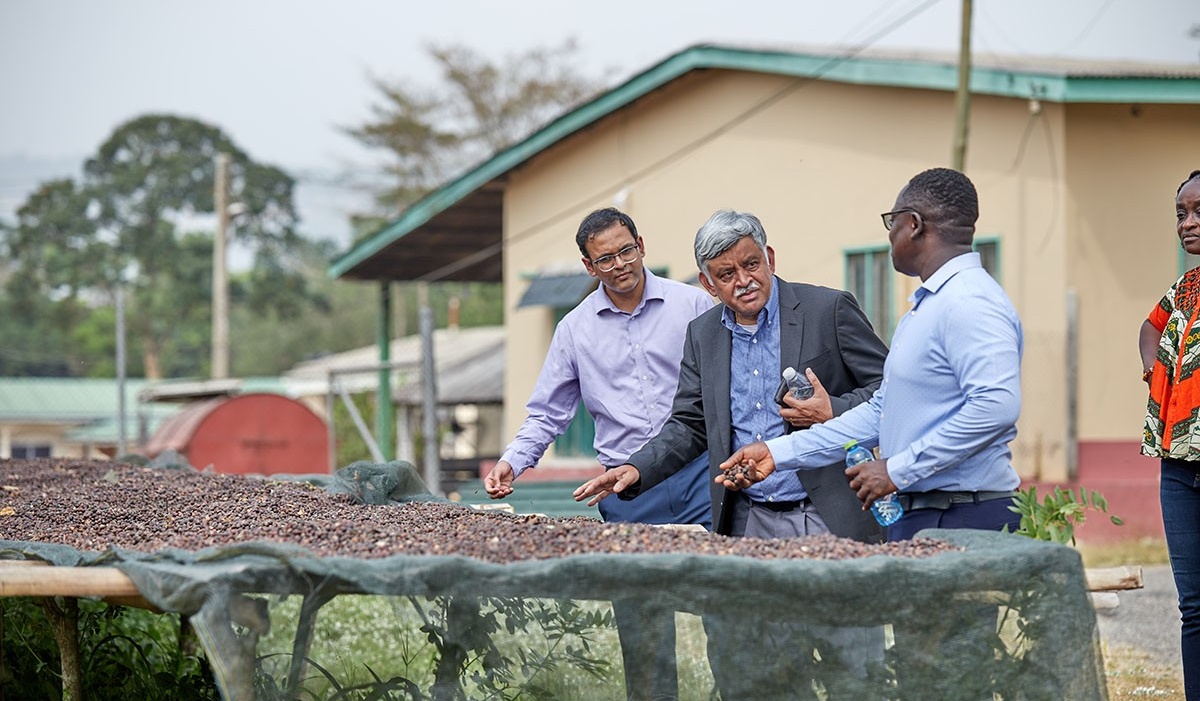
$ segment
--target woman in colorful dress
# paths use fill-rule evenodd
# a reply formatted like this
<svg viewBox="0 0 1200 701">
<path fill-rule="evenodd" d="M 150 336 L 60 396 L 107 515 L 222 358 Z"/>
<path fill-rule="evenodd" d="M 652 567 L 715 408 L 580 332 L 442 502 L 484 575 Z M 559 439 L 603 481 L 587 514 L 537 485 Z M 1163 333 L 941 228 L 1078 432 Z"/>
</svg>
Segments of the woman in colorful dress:
<svg viewBox="0 0 1200 701">
<path fill-rule="evenodd" d="M 1200 326 L 1197 322 L 1200 311 L 1200 267 L 1185 272 L 1152 310 L 1140 330 L 1139 345 L 1144 377 L 1150 392 L 1141 453 L 1161 459 L 1160 501 L 1171 566 L 1177 588 L 1182 622 L 1181 647 L 1187 701 L 1200 701 L 1200 415 Z M 1179 187 L 1176 198 L 1177 234 L 1183 249 L 1189 254 L 1200 255 L 1200 170 L 1195 171 Z"/>
</svg>

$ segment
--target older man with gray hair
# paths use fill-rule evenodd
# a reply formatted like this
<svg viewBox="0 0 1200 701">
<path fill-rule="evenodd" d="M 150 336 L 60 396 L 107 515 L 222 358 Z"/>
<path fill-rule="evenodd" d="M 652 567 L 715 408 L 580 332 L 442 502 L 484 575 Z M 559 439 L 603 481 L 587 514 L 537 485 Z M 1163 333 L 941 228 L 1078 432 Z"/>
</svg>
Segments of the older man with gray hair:
<svg viewBox="0 0 1200 701">
<path fill-rule="evenodd" d="M 881 381 L 886 348 L 849 292 L 782 280 L 774 275 L 775 259 L 762 224 L 753 214 L 722 209 L 711 216 L 696 234 L 694 248 L 702 285 L 722 303 L 693 320 L 688 328 L 672 414 L 656 436 L 621 465 L 576 489 L 575 498 L 593 504 L 615 492 L 622 499 L 631 499 L 658 484 L 708 449 L 710 474 L 715 480 L 721 462 L 741 447 L 821 423 L 869 399 Z M 713 531 L 727 535 L 757 537 L 790 537 L 828 533 L 865 541 L 880 541 L 881 532 L 848 484 L 840 461 L 823 469 L 774 476 L 738 493 L 712 484 Z M 816 390 L 807 401 L 787 396 L 783 407 L 774 402 L 782 370 L 789 366 L 806 373 Z"/>
<path fill-rule="evenodd" d="M 841 461 L 818 470 L 772 476 L 742 491 L 728 491 L 715 482 L 721 462 L 742 447 L 823 422 L 868 400 L 880 385 L 887 348 L 874 331 L 852 295 L 846 292 L 807 284 L 785 282 L 774 275 L 775 259 L 760 220 L 752 214 L 722 209 L 711 216 L 696 234 L 694 247 L 701 283 L 722 303 L 689 323 L 672 414 L 657 434 L 623 464 L 578 487 L 574 498 L 594 504 L 615 493 L 621 499 L 634 499 L 708 450 L 714 531 L 724 535 L 769 538 L 832 534 L 870 542 L 882 540 L 882 532 L 849 486 Z M 856 661 L 862 675 L 867 664 L 882 658 L 882 636 L 865 629 L 821 629 L 767 622 L 750 631 L 741 615 L 705 615 L 704 619 L 714 680 L 724 699 L 763 698 L 810 698 L 812 691 L 800 682 L 805 658 L 814 656 L 795 642 L 814 635 Z M 801 400 L 786 395 L 780 407 L 775 399 L 784 367 L 806 373 L 815 390 L 812 398 Z M 755 658 L 756 674 L 738 662 L 748 656 Z M 783 645 L 767 644 L 767 639 L 791 641 Z"/>
</svg>

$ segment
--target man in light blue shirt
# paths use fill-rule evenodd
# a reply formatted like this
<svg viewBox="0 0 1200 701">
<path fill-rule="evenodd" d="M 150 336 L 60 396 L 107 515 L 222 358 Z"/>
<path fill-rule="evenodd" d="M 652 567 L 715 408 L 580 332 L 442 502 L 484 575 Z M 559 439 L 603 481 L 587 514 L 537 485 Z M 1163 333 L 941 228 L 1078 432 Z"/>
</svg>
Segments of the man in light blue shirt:
<svg viewBox="0 0 1200 701">
<path fill-rule="evenodd" d="M 939 167 L 916 175 L 900 193 L 892 211 L 881 215 L 888 233 L 895 270 L 923 281 L 910 300 L 912 306 L 894 332 L 881 386 L 869 401 L 809 430 L 746 446 L 720 465 L 724 470 L 740 465 L 751 467 L 748 475 L 717 476 L 717 482 L 731 489 L 743 489 L 777 471 L 823 466 L 843 455 L 847 441 L 878 449 L 882 458 L 846 469 L 851 486 L 865 505 L 896 491 L 905 515 L 888 529 L 888 540 L 906 540 L 925 528 L 1017 529 L 1020 516 L 1007 509 L 1021 480 L 1011 465 L 1010 441 L 1014 440 L 1020 408 L 1020 364 L 1023 342 L 1020 320 L 1006 294 L 982 267 L 971 246 L 978 213 L 977 193 L 967 176 Z"/>
</svg>

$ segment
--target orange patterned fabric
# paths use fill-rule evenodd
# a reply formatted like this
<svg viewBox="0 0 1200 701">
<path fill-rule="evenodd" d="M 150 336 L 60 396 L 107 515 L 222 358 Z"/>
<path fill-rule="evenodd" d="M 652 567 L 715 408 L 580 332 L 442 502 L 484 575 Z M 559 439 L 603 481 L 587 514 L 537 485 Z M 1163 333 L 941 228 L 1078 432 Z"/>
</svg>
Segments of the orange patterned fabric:
<svg viewBox="0 0 1200 701">
<path fill-rule="evenodd" d="M 1186 460 L 1200 460 L 1200 348 L 1200 328 L 1196 324 L 1200 303 L 1200 267 L 1189 271 L 1182 276 L 1149 314 L 1148 321 L 1162 333 L 1151 377 L 1150 392 L 1141 453 L 1148 456 Z"/>
</svg>

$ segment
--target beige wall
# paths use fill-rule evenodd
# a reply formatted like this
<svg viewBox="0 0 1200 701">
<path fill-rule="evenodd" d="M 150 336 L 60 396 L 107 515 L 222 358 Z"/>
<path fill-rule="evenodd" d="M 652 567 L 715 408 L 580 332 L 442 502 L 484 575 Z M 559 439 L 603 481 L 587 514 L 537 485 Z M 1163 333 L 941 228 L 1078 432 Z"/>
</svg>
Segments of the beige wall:
<svg viewBox="0 0 1200 701">
<path fill-rule="evenodd" d="M 582 271 L 573 237 L 578 221 L 593 208 L 614 204 L 620 194 L 646 240 L 648 265 L 668 267 L 673 279 L 689 279 L 696 273 L 690 247 L 696 228 L 718 207 L 748 210 L 761 217 L 777 255 L 777 271 L 783 278 L 844 287 L 844 249 L 887 243 L 878 213 L 890 209 L 900 188 L 915 172 L 950 162 L 953 96 L 944 92 L 844 85 L 723 71 L 689 75 L 542 154 L 512 174 L 505 205 L 505 292 L 508 332 L 504 435 L 510 438 L 520 423 L 552 334 L 552 313 L 546 308 L 514 309 L 532 273 L 547 265 Z M 1002 283 L 1022 317 L 1026 341 L 1023 371 L 1024 408 L 1014 451 L 1017 469 L 1025 476 L 1055 479 L 1065 474 L 1065 301 L 1069 284 L 1079 290 L 1084 310 L 1084 385 L 1118 385 L 1110 364 L 1122 356 L 1136 386 L 1133 338 L 1139 318 L 1173 278 L 1169 222 L 1153 248 L 1130 244 L 1103 254 L 1112 270 L 1081 275 L 1080 242 L 1090 237 L 1124 238 L 1128 223 L 1105 235 L 1092 230 L 1100 223 L 1113 230 L 1127 201 L 1117 187 L 1082 197 L 1078 183 L 1140 158 L 1141 150 L 1180 139 L 1197 112 L 1175 107 L 1176 117 L 1157 117 L 1149 107 L 1116 149 L 1106 148 L 1111 108 L 1070 108 L 1048 102 L 1035 109 L 1025 100 L 975 96 L 966 169 L 981 193 L 979 235 L 1000 240 Z M 1127 427 L 1135 386 L 1119 389 L 1092 387 L 1082 398 L 1081 437 L 1096 438 Z M 1119 262 L 1137 261 L 1157 278 L 1149 284 L 1114 283 Z M 895 317 L 903 313 L 916 281 L 895 276 Z M 1106 321 L 1098 327 L 1096 313 L 1111 306 L 1125 316 L 1114 340 L 1098 334 L 1117 325 Z M 1171 191 L 1192 164 L 1171 167 L 1170 182 L 1150 189 Z M 1135 303 L 1104 302 L 1098 291 L 1143 297 Z M 1105 361 L 1090 353 L 1104 343 L 1117 350 Z M 1197 153 L 1194 142 L 1180 152 Z M 1146 181 L 1144 172 L 1127 179 Z"/>
<path fill-rule="evenodd" d="M 1175 232 L 1174 199 L 1179 182 L 1200 165 L 1200 105 L 1147 105 L 1135 110 L 1129 105 L 1079 105 L 1069 108 L 1067 236 L 1071 252 L 1066 276 L 1080 296 L 1081 384 L 1080 438 L 1139 441 L 1147 399 L 1135 340 L 1142 321 L 1179 275 L 1179 243 Z"/>
</svg>

